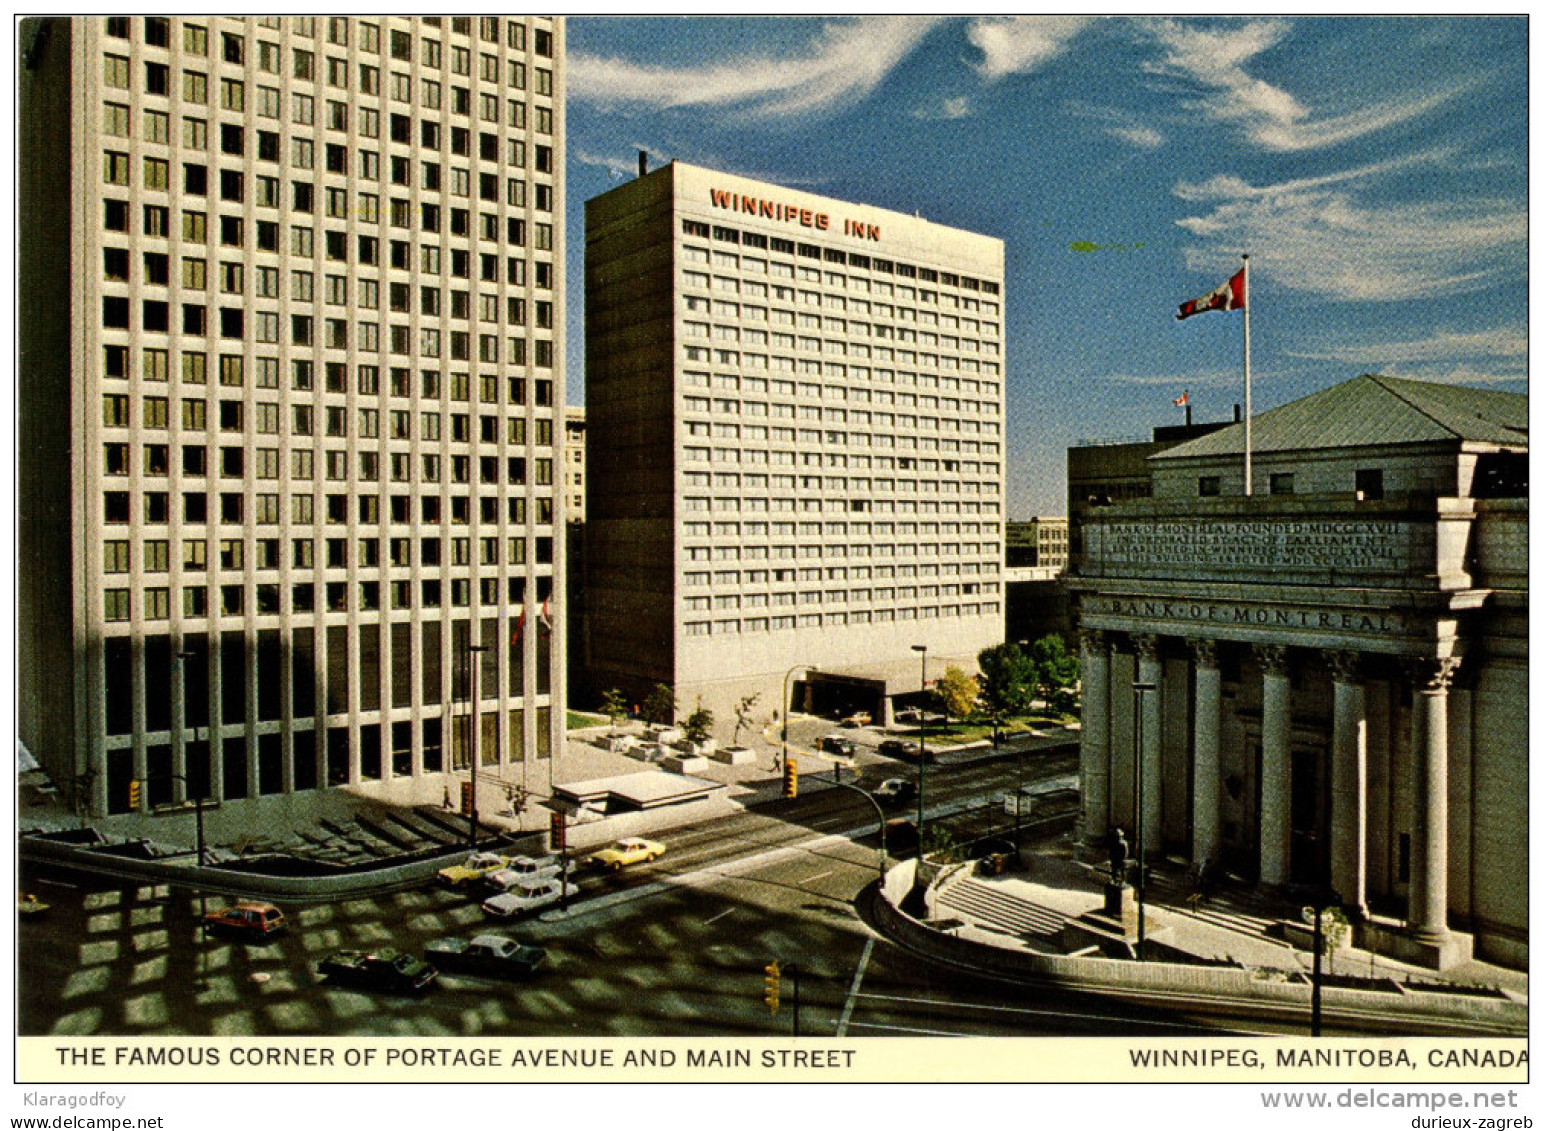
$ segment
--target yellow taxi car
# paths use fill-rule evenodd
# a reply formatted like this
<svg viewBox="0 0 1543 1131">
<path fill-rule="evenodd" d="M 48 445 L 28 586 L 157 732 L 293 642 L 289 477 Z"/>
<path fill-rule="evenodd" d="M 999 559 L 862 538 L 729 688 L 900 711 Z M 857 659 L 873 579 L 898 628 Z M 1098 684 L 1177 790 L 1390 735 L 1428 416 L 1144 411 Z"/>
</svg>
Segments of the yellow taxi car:
<svg viewBox="0 0 1543 1131">
<path fill-rule="evenodd" d="M 436 881 L 442 886 L 457 888 L 472 885 L 492 874 L 508 867 L 510 862 L 509 857 L 489 852 L 478 852 L 470 855 L 464 862 L 441 869 L 437 874 Z"/>
<path fill-rule="evenodd" d="M 665 844 L 636 837 L 619 839 L 614 844 L 591 855 L 588 860 L 592 866 L 617 872 L 628 865 L 650 862 L 664 853 L 666 849 Z"/>
</svg>

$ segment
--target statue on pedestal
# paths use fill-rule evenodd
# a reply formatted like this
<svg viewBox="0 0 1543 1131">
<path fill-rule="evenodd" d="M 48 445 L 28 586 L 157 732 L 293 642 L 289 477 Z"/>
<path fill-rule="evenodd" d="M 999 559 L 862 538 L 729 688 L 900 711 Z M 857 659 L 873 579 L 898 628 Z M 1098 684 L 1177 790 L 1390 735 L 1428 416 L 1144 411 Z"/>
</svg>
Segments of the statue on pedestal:
<svg viewBox="0 0 1543 1131">
<path fill-rule="evenodd" d="M 1129 846 L 1122 828 L 1115 827 L 1108 836 L 1109 870 L 1111 884 L 1118 887 L 1125 887 L 1129 855 Z"/>
</svg>

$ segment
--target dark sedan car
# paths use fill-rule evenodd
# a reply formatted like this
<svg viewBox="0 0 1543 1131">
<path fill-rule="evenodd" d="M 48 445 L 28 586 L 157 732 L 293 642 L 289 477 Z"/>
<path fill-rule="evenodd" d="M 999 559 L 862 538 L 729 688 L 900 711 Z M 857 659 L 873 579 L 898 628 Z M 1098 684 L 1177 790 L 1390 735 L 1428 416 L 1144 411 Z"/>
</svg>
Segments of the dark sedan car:
<svg viewBox="0 0 1543 1131">
<path fill-rule="evenodd" d="M 524 978 L 533 975 L 546 959 L 546 952 L 541 948 L 522 944 L 510 937 L 485 933 L 469 940 L 458 936 L 431 941 L 426 948 L 426 956 L 437 968 L 447 971 L 502 978 Z"/>
<path fill-rule="evenodd" d="M 918 761 L 921 756 L 921 749 L 918 744 L 898 739 L 891 739 L 881 742 L 877 748 L 877 752 L 882 756 L 910 761 Z M 929 749 L 926 753 L 926 760 L 929 765 L 936 761 L 934 752 Z"/>
<path fill-rule="evenodd" d="M 427 962 L 388 948 L 372 951 L 345 950 L 334 953 L 319 964 L 319 973 L 330 981 L 366 989 L 401 992 L 425 990 L 437 980 L 437 970 Z"/>
</svg>

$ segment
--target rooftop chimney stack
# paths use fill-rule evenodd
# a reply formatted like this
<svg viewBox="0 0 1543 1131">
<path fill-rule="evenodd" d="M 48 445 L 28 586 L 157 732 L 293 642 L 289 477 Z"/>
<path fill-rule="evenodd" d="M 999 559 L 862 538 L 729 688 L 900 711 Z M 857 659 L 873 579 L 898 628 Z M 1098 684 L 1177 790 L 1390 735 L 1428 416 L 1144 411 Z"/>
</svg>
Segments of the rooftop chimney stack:
<svg viewBox="0 0 1543 1131">
<path fill-rule="evenodd" d="M 648 172 L 648 151 L 641 149 L 638 152 L 638 175 L 640 178 L 646 176 Z"/>
</svg>

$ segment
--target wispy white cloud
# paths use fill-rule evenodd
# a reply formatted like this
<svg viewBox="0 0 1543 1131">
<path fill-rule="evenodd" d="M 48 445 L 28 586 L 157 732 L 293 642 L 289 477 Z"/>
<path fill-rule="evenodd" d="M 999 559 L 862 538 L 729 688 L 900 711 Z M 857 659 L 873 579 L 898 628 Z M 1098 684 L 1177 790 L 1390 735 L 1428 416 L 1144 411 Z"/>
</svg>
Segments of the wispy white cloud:
<svg viewBox="0 0 1543 1131">
<path fill-rule="evenodd" d="M 1241 380 L 1237 369 L 1187 370 L 1177 374 L 1096 374 L 1092 379 L 1105 383 L 1121 386 L 1171 388 L 1176 396 L 1186 390 L 1235 385 Z"/>
<path fill-rule="evenodd" d="M 1214 177 L 1203 186 L 1180 186 L 1180 198 L 1214 203 L 1212 212 L 1179 220 L 1178 225 L 1202 240 L 1202 246 L 1185 250 L 1189 268 L 1207 271 L 1234 264 L 1237 251 L 1251 251 L 1255 270 L 1281 286 L 1335 300 L 1382 301 L 1418 299 L 1469 291 L 1524 273 L 1527 232 L 1526 208 L 1511 201 L 1476 199 L 1414 203 L 1369 204 L 1340 177 L 1334 176 L 1255 187 L 1236 178 Z"/>
<path fill-rule="evenodd" d="M 1165 142 L 1164 136 L 1155 129 L 1144 126 L 1112 126 L 1105 129 L 1106 134 L 1141 149 L 1159 149 Z"/>
<path fill-rule="evenodd" d="M 1073 16 L 1022 16 L 982 18 L 972 21 L 967 32 L 970 42 L 983 53 L 983 60 L 977 64 L 977 71 L 989 81 L 1011 74 L 1030 72 L 1061 54 L 1067 46 L 1091 21 L 1091 17 Z"/>
<path fill-rule="evenodd" d="M 1331 115 L 1316 114 L 1290 93 L 1247 72 L 1246 65 L 1275 46 L 1289 33 L 1290 24 L 1281 20 L 1259 20 L 1215 26 L 1157 18 L 1144 24 L 1163 52 L 1162 60 L 1146 65 L 1151 72 L 1182 77 L 1208 90 L 1194 104 L 1211 119 L 1236 126 L 1255 146 L 1272 151 L 1289 152 L 1323 148 L 1379 131 L 1423 114 L 1451 98 L 1461 87 L 1400 97 L 1379 96 L 1371 105 Z"/>
<path fill-rule="evenodd" d="M 1287 351 L 1290 356 L 1313 360 L 1328 360 L 1371 366 L 1405 363 L 1436 363 L 1485 358 L 1515 362 L 1527 358 L 1529 338 L 1527 327 L 1521 324 L 1464 333 L 1439 332 L 1420 338 L 1335 346 L 1318 349 Z"/>
<path fill-rule="evenodd" d="M 1119 108 L 1091 104 L 1080 100 L 1070 100 L 1065 105 L 1065 111 L 1070 116 L 1102 123 L 1102 132 L 1137 148 L 1150 149 L 1160 148 L 1166 141 L 1164 134 L 1147 122 L 1141 115 Z"/>
<path fill-rule="evenodd" d="M 968 96 L 961 95 L 936 99 L 918 107 L 912 111 L 912 116 L 921 120 L 940 121 L 949 121 L 961 119 L 970 116 L 973 112 L 973 104 Z"/>
<path fill-rule="evenodd" d="M 572 53 L 568 60 L 568 96 L 605 105 L 633 104 L 656 108 L 708 106 L 736 109 L 759 117 L 814 112 L 867 97 L 937 23 L 937 17 L 865 18 L 828 22 L 804 54 L 790 57 L 749 56 L 692 67 L 649 66 L 625 60 Z"/>
</svg>

